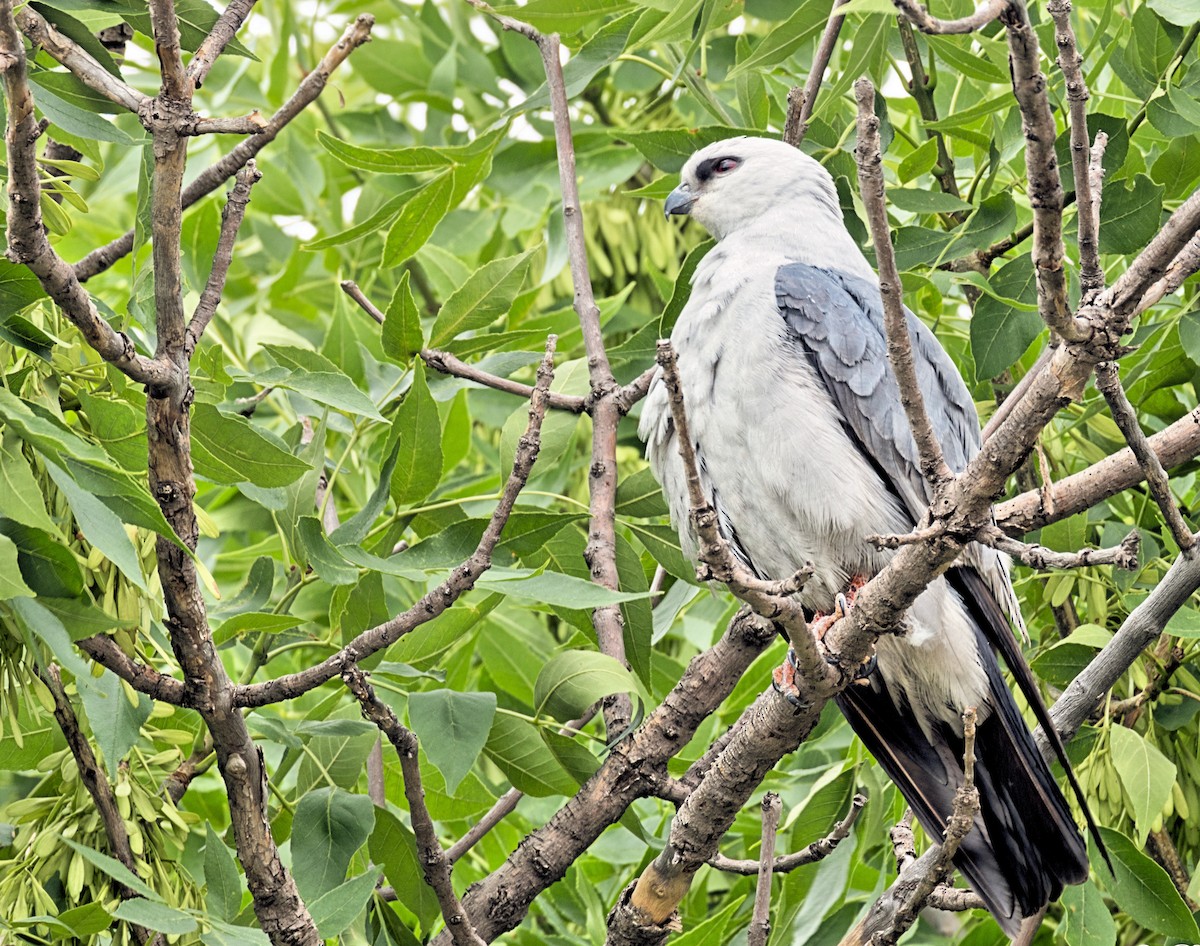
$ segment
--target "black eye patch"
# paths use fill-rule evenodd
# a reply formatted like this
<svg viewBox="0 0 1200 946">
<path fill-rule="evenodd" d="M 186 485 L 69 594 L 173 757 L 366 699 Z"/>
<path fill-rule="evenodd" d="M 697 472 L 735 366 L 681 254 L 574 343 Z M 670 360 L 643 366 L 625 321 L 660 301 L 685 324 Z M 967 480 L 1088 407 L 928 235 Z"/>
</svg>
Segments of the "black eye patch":
<svg viewBox="0 0 1200 946">
<path fill-rule="evenodd" d="M 706 182 L 716 174 L 726 173 L 741 164 L 742 158 L 730 155 L 703 160 L 696 168 L 696 177 L 700 183 Z"/>
</svg>

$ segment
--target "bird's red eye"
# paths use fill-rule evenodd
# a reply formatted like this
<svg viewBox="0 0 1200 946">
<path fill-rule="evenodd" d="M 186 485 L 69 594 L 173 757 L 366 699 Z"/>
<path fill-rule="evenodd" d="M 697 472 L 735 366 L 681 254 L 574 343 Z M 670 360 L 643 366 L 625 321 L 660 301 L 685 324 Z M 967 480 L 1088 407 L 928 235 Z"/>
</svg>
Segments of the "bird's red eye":
<svg viewBox="0 0 1200 946">
<path fill-rule="evenodd" d="M 719 160 L 715 166 L 716 173 L 726 173 L 736 168 L 740 163 L 738 159 L 734 158 L 724 158 Z"/>
</svg>

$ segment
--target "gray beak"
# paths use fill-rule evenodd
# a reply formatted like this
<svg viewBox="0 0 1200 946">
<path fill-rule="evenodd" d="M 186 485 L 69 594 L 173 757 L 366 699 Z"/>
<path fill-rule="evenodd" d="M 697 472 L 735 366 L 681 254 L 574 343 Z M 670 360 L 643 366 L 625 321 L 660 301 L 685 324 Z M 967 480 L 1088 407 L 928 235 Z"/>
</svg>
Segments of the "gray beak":
<svg viewBox="0 0 1200 946">
<path fill-rule="evenodd" d="M 667 196 L 664 205 L 664 215 L 668 217 L 672 215 L 688 215 L 694 202 L 694 198 L 690 192 L 689 184 L 682 183 Z"/>
</svg>

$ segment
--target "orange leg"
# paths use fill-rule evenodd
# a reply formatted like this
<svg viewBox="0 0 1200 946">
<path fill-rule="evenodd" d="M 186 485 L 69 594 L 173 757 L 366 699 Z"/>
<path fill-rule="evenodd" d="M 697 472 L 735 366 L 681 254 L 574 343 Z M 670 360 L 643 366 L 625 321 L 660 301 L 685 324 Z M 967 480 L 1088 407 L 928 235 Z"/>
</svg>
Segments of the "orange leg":
<svg viewBox="0 0 1200 946">
<path fill-rule="evenodd" d="M 861 575 L 855 575 L 851 579 L 845 594 L 839 593 L 835 599 L 835 605 L 832 613 L 817 612 L 810 624 L 810 629 L 816 640 L 820 643 L 830 628 L 838 621 L 847 614 L 859 591 L 867 583 L 868 577 Z M 795 652 L 790 646 L 784 663 L 773 671 L 773 687 L 799 709 L 804 707 L 795 681 L 796 673 Z M 866 678 L 875 668 L 875 659 L 873 655 L 864 663 L 858 682 L 866 683 Z"/>
</svg>

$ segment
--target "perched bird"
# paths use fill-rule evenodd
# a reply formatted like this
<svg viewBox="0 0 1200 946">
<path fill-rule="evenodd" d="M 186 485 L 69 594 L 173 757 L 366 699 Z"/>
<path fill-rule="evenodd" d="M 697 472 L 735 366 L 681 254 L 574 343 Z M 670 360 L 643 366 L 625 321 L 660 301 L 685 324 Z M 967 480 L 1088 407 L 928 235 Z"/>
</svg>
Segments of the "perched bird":
<svg viewBox="0 0 1200 946">
<path fill-rule="evenodd" d="M 887 355 L 879 281 L 844 223 L 833 180 L 818 162 L 778 140 L 740 136 L 705 147 L 688 160 L 664 211 L 693 217 L 718 240 L 694 272 L 691 295 L 672 333 L 701 480 L 734 553 L 762 579 L 786 579 L 808 560 L 816 569 L 800 595 L 806 610 L 828 615 L 839 597 L 878 573 L 894 553 L 868 543 L 867 535 L 909 532 L 924 514 L 930 497 Z M 853 728 L 902 793 L 931 837 L 941 837 L 963 774 L 963 711 L 977 708 L 976 775 L 982 809 L 954 861 L 1010 936 L 1068 885 L 1088 878 L 1087 848 L 1000 672 L 999 652 L 1045 727 L 1047 714 L 1009 622 L 1024 632 L 1004 557 L 989 548 L 971 544 L 956 565 L 932 583 L 908 611 L 906 634 L 882 636 L 863 678 L 840 694 L 837 702 Z M 981 447 L 977 413 L 960 373 L 934 336 L 911 312 L 907 314 L 917 371 L 928 411 L 950 468 L 959 473 Z M 665 387 L 659 375 L 651 385 L 638 428 L 686 552 L 696 557 L 696 539 L 690 534 L 688 494 Z"/>
</svg>

